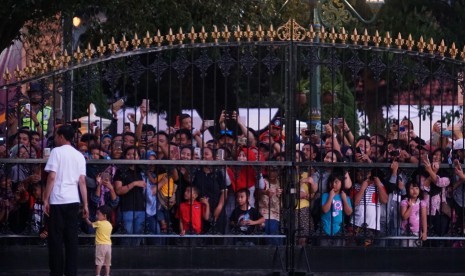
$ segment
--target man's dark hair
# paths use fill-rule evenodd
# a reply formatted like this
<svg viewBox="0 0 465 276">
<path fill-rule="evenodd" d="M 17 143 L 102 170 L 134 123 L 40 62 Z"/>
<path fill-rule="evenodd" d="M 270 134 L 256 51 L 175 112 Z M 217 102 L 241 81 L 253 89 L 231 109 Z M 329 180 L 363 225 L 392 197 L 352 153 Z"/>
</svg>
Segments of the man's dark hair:
<svg viewBox="0 0 465 276">
<path fill-rule="evenodd" d="M 361 137 L 360 135 L 356 141 L 357 144 L 360 140 L 364 140 L 368 142 L 368 144 L 372 145 L 371 144 L 371 140 L 370 136 L 366 135 L 361 135 Z"/>
<path fill-rule="evenodd" d="M 143 124 L 142 129 L 143 132 L 147 132 L 152 131 L 155 133 L 156 131 L 155 127 L 153 125 L 149 124 Z"/>
<path fill-rule="evenodd" d="M 88 143 L 86 142 L 92 141 L 96 142 L 98 141 L 98 137 L 94 134 L 88 133 L 86 133 L 81 136 L 81 140 L 79 141 L 83 142 Z"/>
<path fill-rule="evenodd" d="M 31 139 L 30 131 L 28 130 L 22 129 L 20 130 L 19 130 L 17 134 L 17 138 L 19 139 L 19 134 L 26 134 L 29 140 Z"/>
<path fill-rule="evenodd" d="M 170 139 L 169 135 L 165 132 L 164 131 L 160 131 L 158 132 L 153 136 L 165 136 L 168 142 Z"/>
<path fill-rule="evenodd" d="M 184 119 L 188 118 L 190 118 L 192 117 L 188 114 L 182 113 L 179 117 L 180 124 Z"/>
<path fill-rule="evenodd" d="M 125 136 L 130 136 L 134 138 L 136 138 L 136 137 L 135 133 L 131 132 L 125 132 L 123 135 L 123 140 Z"/>
<path fill-rule="evenodd" d="M 74 140 L 75 129 L 70 125 L 63 125 L 59 127 L 56 133 L 59 135 L 62 135 L 68 142 L 72 142 L 73 138 Z"/>
<path fill-rule="evenodd" d="M 176 131 L 175 134 L 176 135 L 178 135 L 185 134 L 185 135 L 188 140 L 192 140 L 192 134 L 189 130 L 185 129 L 180 129 Z"/>
</svg>

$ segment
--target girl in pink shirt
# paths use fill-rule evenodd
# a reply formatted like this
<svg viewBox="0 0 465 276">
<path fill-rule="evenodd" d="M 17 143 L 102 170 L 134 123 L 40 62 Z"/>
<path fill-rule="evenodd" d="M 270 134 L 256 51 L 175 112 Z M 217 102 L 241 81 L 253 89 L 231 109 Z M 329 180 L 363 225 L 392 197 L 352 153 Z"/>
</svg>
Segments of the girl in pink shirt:
<svg viewBox="0 0 465 276">
<path fill-rule="evenodd" d="M 412 235 L 418 237 L 424 242 L 427 238 L 427 203 L 422 199 L 420 187 L 419 183 L 415 180 L 413 180 L 409 183 L 408 190 L 408 195 L 406 199 L 402 200 L 401 205 L 401 210 L 402 222 L 401 226 L 403 235 L 412 236 Z M 411 247 L 418 246 L 422 243 L 413 242 L 410 240 L 403 240 L 402 245 L 406 247 Z M 420 224 L 421 226 L 421 232 L 420 229 Z"/>
</svg>

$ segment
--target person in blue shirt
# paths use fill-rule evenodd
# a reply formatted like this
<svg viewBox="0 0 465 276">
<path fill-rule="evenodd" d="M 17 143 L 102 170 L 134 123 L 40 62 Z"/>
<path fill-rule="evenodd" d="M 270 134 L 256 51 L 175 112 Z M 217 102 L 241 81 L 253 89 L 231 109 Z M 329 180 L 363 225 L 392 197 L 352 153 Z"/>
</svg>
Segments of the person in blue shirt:
<svg viewBox="0 0 465 276">
<path fill-rule="evenodd" d="M 342 189 L 342 183 L 344 182 L 345 174 L 334 172 L 328 177 L 328 191 L 322 195 L 322 207 L 321 226 L 324 234 L 330 236 L 336 236 L 341 234 L 343 222 L 343 214 L 350 216 L 352 213 L 352 206 L 350 198 Z M 326 246 L 343 246 L 343 239 L 337 238 L 329 239 L 321 238 L 321 245 Z"/>
</svg>

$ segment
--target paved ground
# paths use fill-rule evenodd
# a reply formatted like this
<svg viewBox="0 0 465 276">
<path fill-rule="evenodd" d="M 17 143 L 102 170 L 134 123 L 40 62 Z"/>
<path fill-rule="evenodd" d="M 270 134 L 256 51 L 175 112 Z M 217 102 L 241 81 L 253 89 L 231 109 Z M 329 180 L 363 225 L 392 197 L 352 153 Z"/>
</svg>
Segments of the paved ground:
<svg viewBox="0 0 465 276">
<path fill-rule="evenodd" d="M 185 275 L 194 276 L 200 275 L 205 276 L 215 276 L 219 275 L 234 276 L 259 276 L 264 275 L 277 276 L 292 275 L 288 273 L 276 272 L 265 270 L 251 270 L 247 271 L 237 270 L 219 270 L 215 269 L 209 270 L 204 269 L 202 270 L 179 270 L 175 269 L 169 270 L 123 270 L 115 270 L 111 271 L 111 276 L 133 276 L 137 275 L 144 276 L 181 276 Z M 370 272 L 356 273 L 352 272 L 326 273 L 321 272 L 309 273 L 297 272 L 293 275 L 332 276 L 357 276 L 361 275 L 366 276 L 414 276 L 418 275 L 427 276 L 455 276 L 464 275 L 464 273 L 396 273 Z M 0 272 L 0 276 L 43 276 L 49 276 L 48 271 L 17 271 L 13 272 Z M 80 270 L 78 276 L 94 275 L 94 271 L 90 270 Z"/>
</svg>

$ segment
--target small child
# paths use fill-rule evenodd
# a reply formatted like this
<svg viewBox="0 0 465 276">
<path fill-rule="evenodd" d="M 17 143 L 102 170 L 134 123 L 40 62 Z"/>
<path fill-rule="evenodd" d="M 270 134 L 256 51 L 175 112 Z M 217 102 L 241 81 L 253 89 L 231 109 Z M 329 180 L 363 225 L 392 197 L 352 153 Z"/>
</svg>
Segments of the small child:
<svg viewBox="0 0 465 276">
<path fill-rule="evenodd" d="M 197 187 L 192 186 L 188 186 L 185 190 L 184 195 L 185 202 L 182 202 L 179 206 L 177 215 L 179 219 L 180 235 L 183 236 L 187 233 L 191 233 L 200 234 L 202 231 L 202 219 L 208 220 L 210 216 L 210 208 L 208 198 L 202 197 L 199 202 L 197 199 L 199 194 Z"/>
<path fill-rule="evenodd" d="M 352 213 L 351 200 L 342 189 L 342 183 L 345 177 L 343 174 L 337 175 L 333 173 L 328 178 L 328 191 L 322 195 L 322 207 L 321 226 L 324 233 L 329 236 L 334 236 L 340 234 L 342 228 L 343 218 L 343 213 L 349 217 Z M 343 246 L 343 239 L 321 239 L 321 245 Z"/>
<path fill-rule="evenodd" d="M 103 265 L 105 268 L 105 275 L 108 276 L 110 275 L 111 258 L 111 243 L 112 224 L 108 220 L 111 216 L 112 208 L 106 205 L 101 205 L 103 206 L 98 207 L 96 213 L 97 222 L 91 222 L 87 217 L 86 220 L 87 224 L 91 225 L 92 227 L 96 229 L 95 241 L 96 245 L 95 257 L 96 271 L 96 275 L 99 276 Z"/>
<path fill-rule="evenodd" d="M 401 226 L 403 235 L 412 236 L 417 236 L 423 241 L 427 240 L 427 203 L 423 200 L 422 200 L 420 187 L 419 183 L 413 180 L 409 184 L 407 189 L 408 193 L 407 198 L 401 201 L 401 210 L 402 222 Z M 408 240 L 402 240 L 402 246 L 407 247 L 411 247 L 415 246 L 420 243 L 413 243 Z M 421 225 L 421 233 L 420 230 L 420 223 Z"/>
<path fill-rule="evenodd" d="M 238 206 L 234 209 L 230 217 L 230 224 L 233 229 L 238 231 L 243 234 L 251 234 L 261 226 L 265 222 L 265 218 L 255 208 L 250 206 L 249 203 L 250 192 L 246 187 L 237 191 L 235 195 L 236 197 L 236 202 Z M 247 245 L 254 245 L 249 241 L 243 240 L 245 241 L 238 241 L 239 243 L 243 242 Z"/>
</svg>

